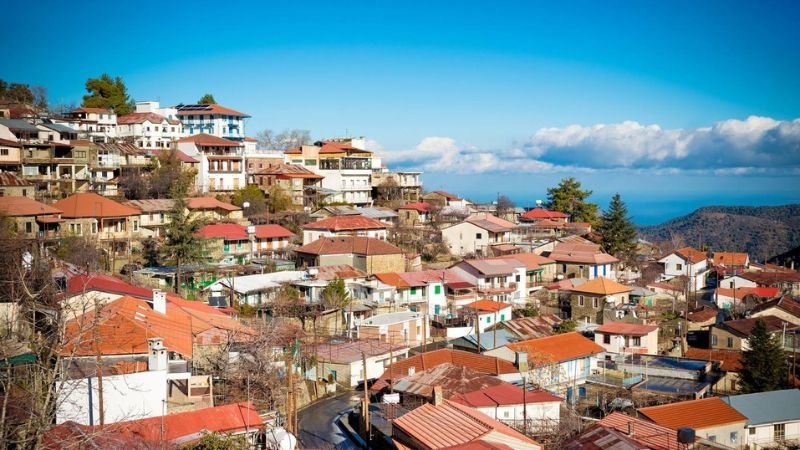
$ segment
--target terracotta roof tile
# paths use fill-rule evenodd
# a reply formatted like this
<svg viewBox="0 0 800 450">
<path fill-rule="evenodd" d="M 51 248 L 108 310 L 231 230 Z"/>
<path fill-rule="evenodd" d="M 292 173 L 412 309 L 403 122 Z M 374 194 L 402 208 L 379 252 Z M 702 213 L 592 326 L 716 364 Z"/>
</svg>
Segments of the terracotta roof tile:
<svg viewBox="0 0 800 450">
<path fill-rule="evenodd" d="M 528 353 L 528 361 L 534 365 L 564 361 L 584 357 L 603 352 L 604 348 L 593 341 L 576 332 L 561 334 L 508 344 L 507 347 L 513 351 L 523 351 Z"/>
<path fill-rule="evenodd" d="M 255 237 L 260 239 L 271 238 L 290 238 L 295 234 L 280 225 L 274 224 L 265 224 L 263 225 L 255 225 Z"/>
<path fill-rule="evenodd" d="M 463 393 L 459 393 L 450 397 L 449 400 L 467 406 L 475 408 L 480 407 L 492 407 L 516 405 L 520 405 L 526 402 L 529 404 L 549 402 L 559 402 L 563 399 L 544 390 L 530 391 L 525 392 L 525 398 L 523 399 L 523 390 L 519 387 L 506 382 L 501 382 L 500 384 L 478 390 Z"/>
<path fill-rule="evenodd" d="M 205 209 L 203 210 L 220 209 L 227 211 L 240 211 L 241 208 L 232 204 L 224 202 L 212 197 L 194 197 L 186 199 L 188 209 L 192 210 Z"/>
<path fill-rule="evenodd" d="M 720 323 L 718 327 L 726 329 L 733 332 L 738 335 L 744 337 L 750 336 L 757 320 L 764 320 L 768 333 L 776 332 L 783 329 L 785 324 L 786 329 L 794 329 L 796 326 L 783 320 L 777 316 L 767 315 L 768 316 L 746 318 L 744 319 L 731 320 Z"/>
<path fill-rule="evenodd" d="M 554 335 L 553 327 L 562 321 L 556 314 L 547 314 L 534 317 L 524 317 L 510 320 L 503 322 L 500 326 L 508 329 L 524 339 L 532 339 Z"/>
<path fill-rule="evenodd" d="M 721 363 L 720 368 L 723 370 L 731 372 L 737 372 L 741 370 L 742 366 L 742 352 L 733 350 L 719 350 L 690 347 L 687 350 L 686 357 L 692 359 L 697 359 L 709 361 L 717 361 Z"/>
<path fill-rule="evenodd" d="M 0 186 L 32 186 L 32 183 L 25 179 L 20 177 L 14 173 L 10 172 L 0 172 Z"/>
<path fill-rule="evenodd" d="M 568 215 L 558 211 L 552 211 L 539 207 L 530 210 L 520 216 L 520 220 L 532 220 L 555 219 L 565 219 L 569 217 Z"/>
<path fill-rule="evenodd" d="M 800 318 L 800 303 L 789 295 L 785 295 L 778 298 L 759 304 L 750 311 L 751 314 L 762 312 L 774 307 L 782 310 L 796 317 Z"/>
<path fill-rule="evenodd" d="M 367 237 L 339 236 L 337 237 L 325 237 L 295 249 L 296 253 L 303 253 L 317 255 L 351 254 L 364 255 L 378 255 L 403 254 L 403 250 L 385 241 Z"/>
<path fill-rule="evenodd" d="M 590 243 L 563 242 L 556 245 L 554 249 L 547 257 L 561 263 L 606 264 L 619 262 L 612 256 L 603 252 L 599 245 Z"/>
<path fill-rule="evenodd" d="M 640 408 L 639 412 L 655 422 L 657 424 L 672 429 L 688 427 L 700 430 L 707 428 L 736 423 L 745 423 L 748 419 L 718 397 L 711 397 L 703 399 L 686 401 L 644 408 Z"/>
<path fill-rule="evenodd" d="M 237 224 L 219 223 L 221 224 L 211 224 L 203 226 L 196 234 L 198 236 L 204 238 L 223 238 L 229 240 L 244 240 L 248 239 L 247 229 L 244 226 Z"/>
<path fill-rule="evenodd" d="M 377 220 L 360 215 L 346 215 L 342 216 L 334 216 L 304 225 L 302 229 L 313 230 L 331 230 L 335 232 L 340 231 L 358 230 L 379 229 L 386 229 L 387 225 Z"/>
<path fill-rule="evenodd" d="M 427 203 L 423 202 L 416 202 L 410 203 L 404 205 L 399 208 L 401 210 L 414 210 L 420 213 L 426 213 L 430 211 L 431 205 Z"/>
<path fill-rule="evenodd" d="M 199 134 L 193 135 L 182 138 L 177 141 L 179 143 L 193 143 L 198 146 L 234 147 L 241 147 L 242 143 L 203 133 Z"/>
<path fill-rule="evenodd" d="M 52 206 L 38 202 L 28 197 L 14 196 L 0 197 L 0 212 L 8 216 L 28 216 L 49 215 L 53 214 L 60 215 L 62 211 Z"/>
<path fill-rule="evenodd" d="M 62 216 L 65 218 L 96 218 L 123 217 L 139 215 L 141 211 L 137 209 L 129 207 L 94 193 L 78 193 L 70 196 L 55 203 L 53 206 L 63 212 Z"/>
<path fill-rule="evenodd" d="M 180 161 L 184 163 L 190 164 L 194 164 L 199 163 L 199 161 L 180 150 L 151 150 L 151 153 L 155 156 L 173 156 Z"/>
<path fill-rule="evenodd" d="M 760 286 L 775 286 L 784 283 L 800 283 L 800 272 L 746 272 L 739 275 L 740 277 L 754 282 Z"/>
<path fill-rule="evenodd" d="M 706 260 L 706 253 L 702 252 L 691 247 L 685 247 L 675 251 L 674 253 L 683 259 L 688 261 L 692 264 L 696 264 Z"/>
<path fill-rule="evenodd" d="M 503 259 L 512 259 L 523 263 L 528 271 L 537 270 L 542 268 L 542 265 L 555 264 L 555 260 L 533 253 L 518 253 L 516 254 L 508 255 L 497 257 Z"/>
<path fill-rule="evenodd" d="M 571 289 L 573 291 L 582 293 L 604 295 L 610 295 L 634 291 L 630 286 L 623 285 L 605 277 L 597 277 Z"/>
<path fill-rule="evenodd" d="M 173 119 L 168 119 L 168 118 L 152 112 L 144 112 L 136 113 L 137 112 L 117 117 L 117 125 L 140 124 L 148 121 L 153 124 L 160 125 L 165 122 L 171 125 L 176 125 L 180 124 L 180 121 Z"/>
<path fill-rule="evenodd" d="M 713 260 L 714 264 L 732 266 L 742 266 L 746 265 L 749 260 L 749 256 L 747 253 L 731 252 L 713 252 Z"/>
<path fill-rule="evenodd" d="M 626 434 L 636 441 L 646 445 L 653 450 L 670 450 L 682 448 L 678 440 L 677 431 L 644 420 L 626 415 L 619 412 L 614 412 L 600 420 L 599 425 L 609 427 Z"/>
<path fill-rule="evenodd" d="M 473 309 L 485 312 L 498 312 L 506 309 L 511 308 L 511 304 L 484 299 L 480 299 L 464 306 L 467 308 Z"/>
<path fill-rule="evenodd" d="M 92 113 L 111 113 L 113 112 L 109 109 L 105 108 L 87 107 L 79 107 L 70 111 L 73 113 L 79 112 Z"/>
<path fill-rule="evenodd" d="M 251 117 L 247 114 L 231 109 L 218 104 L 201 104 L 197 105 L 180 105 L 176 107 L 178 116 L 193 115 L 218 114 L 229 115 L 243 117 Z M 196 109 L 197 106 L 206 107 L 203 109 Z"/>
</svg>

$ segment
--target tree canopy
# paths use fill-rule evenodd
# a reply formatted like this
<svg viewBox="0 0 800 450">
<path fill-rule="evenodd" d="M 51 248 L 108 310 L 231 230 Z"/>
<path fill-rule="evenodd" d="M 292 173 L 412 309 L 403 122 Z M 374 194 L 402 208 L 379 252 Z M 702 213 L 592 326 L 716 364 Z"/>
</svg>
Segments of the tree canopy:
<svg viewBox="0 0 800 450">
<path fill-rule="evenodd" d="M 240 189 L 233 194 L 231 198 L 231 203 L 242 208 L 246 216 L 254 216 L 264 212 L 267 208 L 266 197 L 264 193 L 257 185 L 249 184 L 244 188 Z M 248 207 L 244 209 L 244 202 L 248 203 Z"/>
<path fill-rule="evenodd" d="M 270 213 L 275 213 L 290 210 L 293 204 L 291 196 L 286 191 L 286 190 L 279 185 L 275 184 L 269 187 L 267 192 L 268 196 L 268 207 Z"/>
<path fill-rule="evenodd" d="M 788 369 L 786 357 L 778 338 L 769 334 L 764 320 L 759 318 L 756 321 L 748 341 L 750 348 L 742 353 L 742 368 L 739 373 L 740 393 L 753 393 L 783 389 L 788 387 Z"/>
<path fill-rule="evenodd" d="M 181 280 L 181 269 L 184 264 L 200 261 L 203 255 L 203 239 L 195 234 L 203 227 L 203 219 L 193 217 L 188 210 L 185 198 L 186 192 L 179 189 L 175 189 L 172 196 L 174 201 L 173 207 L 167 214 L 169 221 L 165 228 L 165 234 L 162 249 L 162 254 L 165 259 L 174 261 L 176 267 L 175 286 L 175 292 L 179 292 Z"/>
<path fill-rule="evenodd" d="M 118 115 L 124 115 L 132 113 L 135 108 L 134 103 L 127 92 L 127 88 L 122 78 L 118 76 L 113 78 L 109 75 L 104 73 L 97 78 L 91 78 L 87 80 L 85 86 L 88 94 L 83 96 L 82 107 L 104 108 L 108 108 L 114 111 Z"/>
<path fill-rule="evenodd" d="M 578 222 L 588 222 L 594 224 L 597 222 L 597 216 L 598 208 L 597 204 L 586 201 L 592 195 L 592 190 L 581 190 L 581 182 L 572 177 L 568 177 L 561 180 L 558 186 L 547 189 L 547 201 L 545 205 L 550 210 L 562 212 L 569 215 L 571 221 Z"/>
<path fill-rule="evenodd" d="M 628 215 L 628 211 L 625 203 L 621 200 L 621 196 L 617 193 L 612 198 L 608 208 L 603 214 L 599 225 L 598 230 L 602 236 L 602 245 L 604 250 L 608 253 L 622 259 L 632 256 L 636 248 L 637 229 Z"/>
<path fill-rule="evenodd" d="M 307 145 L 313 142 L 311 138 L 309 130 L 295 129 L 285 129 L 280 132 L 276 132 L 270 129 L 265 129 L 255 134 L 259 144 L 262 148 L 283 151 L 298 147 L 302 145 Z"/>
<path fill-rule="evenodd" d="M 41 86 L 32 86 L 22 83 L 9 83 L 4 80 L 0 79 L 0 100 L 32 105 L 37 108 L 43 110 L 47 109 L 46 89 Z"/>
<path fill-rule="evenodd" d="M 214 94 L 206 93 L 198 100 L 198 104 L 204 105 L 209 104 L 216 104 L 216 101 L 213 95 Z"/>
</svg>

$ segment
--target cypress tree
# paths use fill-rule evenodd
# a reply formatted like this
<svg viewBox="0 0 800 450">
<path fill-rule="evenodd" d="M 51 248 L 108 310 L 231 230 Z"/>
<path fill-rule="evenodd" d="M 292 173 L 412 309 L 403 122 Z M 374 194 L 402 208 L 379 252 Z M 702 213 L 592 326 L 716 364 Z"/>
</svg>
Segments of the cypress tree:
<svg viewBox="0 0 800 450">
<path fill-rule="evenodd" d="M 621 197 L 618 193 L 613 196 L 608 208 L 603 214 L 598 230 L 602 236 L 602 245 L 604 250 L 608 253 L 622 259 L 626 258 L 632 255 L 636 248 L 637 231 L 632 221 L 628 215 L 627 207 L 621 199 Z"/>
</svg>

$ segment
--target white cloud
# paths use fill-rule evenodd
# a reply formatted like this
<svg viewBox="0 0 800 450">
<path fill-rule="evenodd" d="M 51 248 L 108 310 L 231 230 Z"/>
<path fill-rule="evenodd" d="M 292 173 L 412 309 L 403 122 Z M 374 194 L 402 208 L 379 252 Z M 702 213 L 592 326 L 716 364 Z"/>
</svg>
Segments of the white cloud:
<svg viewBox="0 0 800 450">
<path fill-rule="evenodd" d="M 740 175 L 751 173 L 782 172 L 796 172 L 800 166 L 800 118 L 793 121 L 781 121 L 770 118 L 752 116 L 744 120 L 732 119 L 718 122 L 709 127 L 690 129 L 665 129 L 658 125 L 643 125 L 633 120 L 615 124 L 573 125 L 561 128 L 544 128 L 537 131 L 520 147 L 492 150 L 461 146 L 451 137 L 425 137 L 414 149 L 386 152 L 385 159 L 391 165 L 417 168 L 428 171 L 464 173 L 480 173 L 492 171 L 523 172 L 581 171 L 625 169 L 655 170 L 662 172 L 696 171 L 706 173 Z"/>
</svg>

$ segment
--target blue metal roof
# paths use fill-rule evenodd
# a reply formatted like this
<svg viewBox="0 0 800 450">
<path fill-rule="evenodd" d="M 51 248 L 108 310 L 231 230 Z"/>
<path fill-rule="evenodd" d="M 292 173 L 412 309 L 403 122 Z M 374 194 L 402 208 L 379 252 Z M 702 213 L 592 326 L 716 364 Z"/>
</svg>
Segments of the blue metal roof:
<svg viewBox="0 0 800 450">
<path fill-rule="evenodd" d="M 748 418 L 747 426 L 753 426 L 765 424 L 787 422 L 800 420 L 800 390 L 796 389 L 783 390 L 723 397 L 724 401 L 743 415 Z"/>
</svg>

